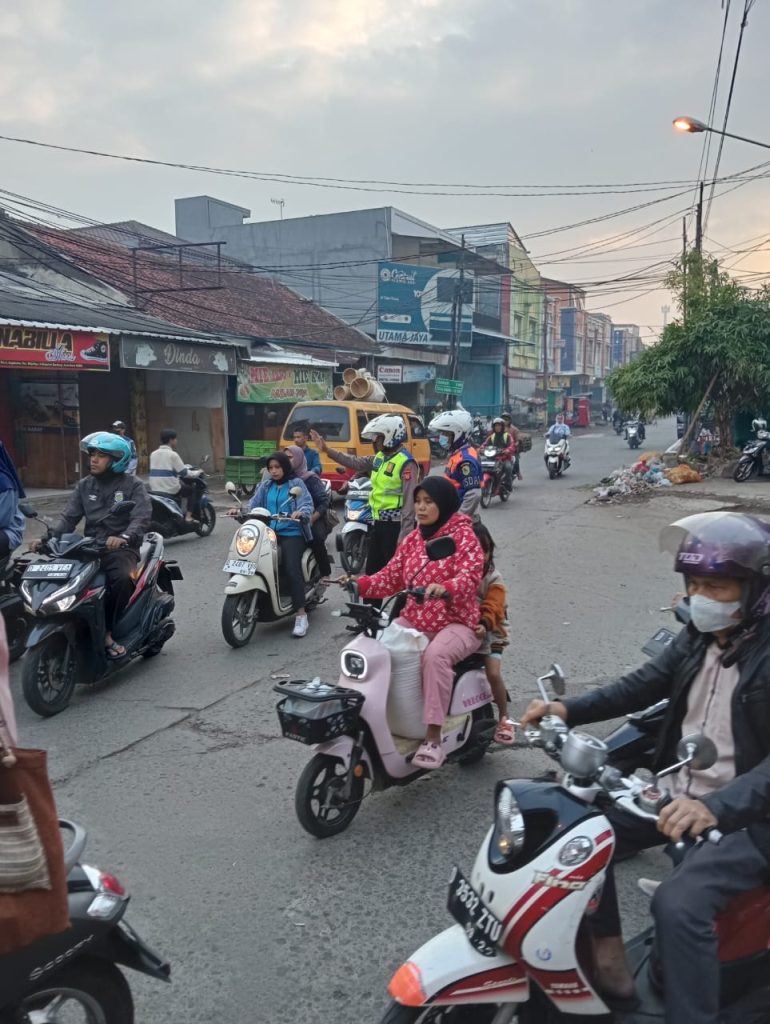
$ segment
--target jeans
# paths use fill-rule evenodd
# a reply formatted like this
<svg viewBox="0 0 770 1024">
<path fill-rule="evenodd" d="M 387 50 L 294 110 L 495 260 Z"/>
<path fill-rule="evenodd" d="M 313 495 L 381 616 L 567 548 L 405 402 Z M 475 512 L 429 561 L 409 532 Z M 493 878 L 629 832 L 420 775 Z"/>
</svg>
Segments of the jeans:
<svg viewBox="0 0 770 1024">
<path fill-rule="evenodd" d="M 326 539 L 328 532 L 326 527 L 322 520 L 318 520 L 312 524 L 313 539 L 310 546 L 314 554 L 320 570 L 321 576 L 329 576 L 332 571 L 332 567 L 326 545 Z"/>
<path fill-rule="evenodd" d="M 280 550 L 282 563 L 282 573 L 286 579 L 293 605 L 295 610 L 305 606 L 305 583 L 302 568 L 302 557 L 308 545 L 303 535 L 283 534 L 278 534 L 278 542 Z"/>
</svg>

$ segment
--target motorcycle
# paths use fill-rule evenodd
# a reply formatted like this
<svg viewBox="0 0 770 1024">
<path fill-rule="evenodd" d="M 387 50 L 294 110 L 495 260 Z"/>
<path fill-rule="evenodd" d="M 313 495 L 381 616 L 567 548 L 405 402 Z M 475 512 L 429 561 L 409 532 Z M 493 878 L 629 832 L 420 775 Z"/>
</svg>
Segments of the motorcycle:
<svg viewBox="0 0 770 1024">
<path fill-rule="evenodd" d="M 486 1024 L 546 1024 L 611 1013 L 594 983 L 585 918 L 596 906 L 615 843 L 613 829 L 603 809 L 612 806 L 653 822 L 670 797 L 659 789 L 659 779 L 687 766 L 700 770 L 713 765 L 718 754 L 713 742 L 700 735 L 684 736 L 677 748 L 678 761 L 651 780 L 627 775 L 609 765 L 606 743 L 580 730 L 571 730 L 556 716 L 545 716 L 538 729 L 526 729 L 521 745 L 542 748 L 566 773 L 559 784 L 514 780 L 502 781 L 496 786 L 494 821 L 485 838 L 469 878 L 455 865 L 449 879 L 448 910 L 456 923 L 418 949 L 393 977 L 388 988 L 393 1001 L 381 1024 L 407 1024 L 448 1019 Z M 746 893 L 732 902 L 718 918 L 723 1001 L 735 1021 L 766 1020 L 770 1005 L 766 983 L 770 960 L 770 886 Z M 641 1007 L 631 1013 L 611 1018 L 620 1024 L 645 1024 L 663 1020 L 665 1006 L 652 926 L 628 943 L 626 949 L 635 977 Z M 537 682 L 543 696 L 547 680 L 558 694 L 564 693 L 564 676 L 556 664 Z M 762 1017 L 748 1017 L 747 1002 L 755 1009 L 757 996 L 762 1000 Z M 719 842 L 722 834 L 711 828 L 702 841 Z M 695 842 L 689 838 L 677 845 L 676 854 Z"/>
<path fill-rule="evenodd" d="M 295 609 L 288 591 L 285 575 L 281 571 L 281 563 L 277 537 L 270 525 L 271 521 L 289 520 L 289 515 L 274 515 L 264 508 L 257 508 L 250 511 L 240 511 L 234 516 L 240 524 L 233 537 L 223 571 L 231 575 L 225 586 L 225 599 L 222 610 L 221 625 L 224 638 L 231 647 L 241 648 L 250 642 L 258 621 L 269 622 L 276 621 L 294 614 Z M 315 607 L 324 599 L 319 567 L 309 546 L 303 554 L 302 564 L 306 590 L 305 605 L 308 609 Z M 232 482 L 226 482 L 226 489 L 240 507 L 235 486 Z M 300 493 L 300 488 L 292 488 L 289 493 L 295 499 Z"/>
<path fill-rule="evenodd" d="M 566 437 L 559 438 L 553 443 L 547 434 L 546 437 L 544 455 L 544 459 L 549 477 L 552 480 L 560 476 L 571 464 L 568 441 Z"/>
<path fill-rule="evenodd" d="M 488 445 L 481 451 L 481 462 L 483 473 L 481 493 L 481 506 L 488 509 L 494 496 L 499 496 L 502 502 L 506 502 L 513 490 L 513 485 L 504 466 L 505 461 L 513 462 L 515 457 L 508 452 Z"/>
<path fill-rule="evenodd" d="M 24 608 L 24 603 L 19 590 L 24 571 L 29 563 L 29 558 L 13 558 L 10 554 L 0 561 L 0 612 L 3 616 L 7 638 L 9 662 L 17 661 L 24 652 L 29 631 L 31 627 L 31 621 Z M 26 518 L 36 518 L 36 512 L 28 504 L 20 503 L 19 507 Z"/>
<path fill-rule="evenodd" d="M 336 535 L 336 546 L 339 553 L 342 566 L 347 574 L 354 575 L 361 573 L 366 562 L 369 547 L 373 518 L 369 501 L 372 489 L 370 477 L 355 477 L 348 485 L 344 509 L 344 524 Z"/>
<path fill-rule="evenodd" d="M 312 835 L 322 839 L 345 831 L 358 813 L 367 783 L 374 791 L 408 783 L 426 774 L 411 762 L 422 740 L 395 736 L 388 721 L 388 698 L 391 685 L 391 654 L 378 640 L 381 631 L 400 614 L 409 595 L 424 600 L 424 589 L 412 586 L 389 599 L 381 611 L 357 600 L 356 584 L 348 583 L 351 599 L 344 614 L 354 619 L 360 634 L 341 650 L 341 673 L 337 686 L 316 679 L 276 684 L 273 689 L 283 697 L 276 707 L 284 737 L 316 748 L 297 782 L 294 805 L 301 826 Z M 483 758 L 492 740 L 496 722 L 492 706 L 492 696 L 480 655 L 473 655 L 455 666 L 455 684 L 442 739 L 448 757 L 466 766 Z M 456 549 L 452 537 L 440 537 L 426 543 L 429 561 L 450 557 Z"/>
<path fill-rule="evenodd" d="M 109 659 L 104 646 L 106 579 L 99 566 L 99 559 L 105 550 L 90 538 L 77 533 L 65 533 L 58 539 L 48 536 L 41 546 L 42 558 L 26 565 L 19 589 L 32 622 L 22 673 L 22 689 L 27 704 L 39 715 L 49 718 L 69 706 L 76 684 L 97 684 L 139 657 L 147 658 L 157 655 L 176 630 L 172 615 L 174 608 L 173 581 L 183 579 L 177 563 L 164 560 L 163 539 L 156 533 L 147 534 L 141 546 L 135 574 L 134 590 L 127 606 L 113 627 L 112 636 L 126 648 L 126 656 Z M 133 507 L 133 502 L 123 502 L 109 511 L 108 515 Z"/>
<path fill-rule="evenodd" d="M 616 435 L 620 436 L 624 432 L 625 426 L 625 421 L 621 419 L 613 421 L 613 428 L 615 431 Z"/>
<path fill-rule="evenodd" d="M 64 854 L 67 875 L 70 928 L 61 934 L 39 939 L 16 952 L 0 957 L 0 1020 L 9 1024 L 44 1024 L 55 1021 L 84 1021 L 102 1024 L 130 1024 L 134 1020 L 132 995 L 121 966 L 159 980 L 170 981 L 170 966 L 142 940 L 124 918 L 130 896 L 115 876 L 79 862 L 87 841 L 87 833 L 75 823 L 60 820 L 60 828 L 71 840 Z"/>
<path fill-rule="evenodd" d="M 645 439 L 645 433 L 641 424 L 637 421 L 629 421 L 625 426 L 625 438 L 630 449 L 637 449 Z"/>
<path fill-rule="evenodd" d="M 734 470 L 733 479 L 737 482 L 745 482 L 755 475 L 763 476 L 765 472 L 765 464 L 767 460 L 768 444 L 770 440 L 770 433 L 767 429 L 766 420 L 756 421 L 756 438 L 747 442 L 743 449 L 742 454 Z"/>
<path fill-rule="evenodd" d="M 180 502 L 173 496 L 157 492 L 148 491 L 152 508 L 150 530 L 166 539 L 194 533 L 201 537 L 207 537 L 213 532 L 216 522 L 216 511 L 207 493 L 206 475 L 202 468 L 194 469 L 189 463 L 184 468 L 191 474 L 184 479 L 194 487 L 195 496 L 187 501 L 193 501 L 198 509 L 199 519 L 186 520 Z M 208 455 L 200 462 L 203 467 L 210 460 Z"/>
</svg>

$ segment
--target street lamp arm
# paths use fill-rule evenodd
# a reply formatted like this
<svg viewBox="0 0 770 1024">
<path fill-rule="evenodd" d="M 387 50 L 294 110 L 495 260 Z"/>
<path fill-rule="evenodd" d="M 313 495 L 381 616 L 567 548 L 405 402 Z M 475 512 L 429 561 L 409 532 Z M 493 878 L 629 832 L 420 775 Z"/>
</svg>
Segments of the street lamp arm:
<svg viewBox="0 0 770 1024">
<path fill-rule="evenodd" d="M 694 118 L 688 117 L 677 117 L 673 122 L 674 127 L 679 131 L 689 133 L 694 133 L 707 132 L 726 137 L 740 141 L 763 148 L 770 149 L 770 144 L 725 131 L 714 128 Z"/>
</svg>

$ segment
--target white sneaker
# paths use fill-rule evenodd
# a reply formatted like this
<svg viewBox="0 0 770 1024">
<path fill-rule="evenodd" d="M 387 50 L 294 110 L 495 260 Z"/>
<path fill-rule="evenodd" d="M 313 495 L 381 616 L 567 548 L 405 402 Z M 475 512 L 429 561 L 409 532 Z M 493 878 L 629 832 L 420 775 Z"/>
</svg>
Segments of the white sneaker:
<svg viewBox="0 0 770 1024">
<path fill-rule="evenodd" d="M 292 634 L 293 637 L 298 638 L 304 637 L 308 631 L 308 619 L 307 615 L 298 615 L 295 619 L 294 628 Z"/>
</svg>

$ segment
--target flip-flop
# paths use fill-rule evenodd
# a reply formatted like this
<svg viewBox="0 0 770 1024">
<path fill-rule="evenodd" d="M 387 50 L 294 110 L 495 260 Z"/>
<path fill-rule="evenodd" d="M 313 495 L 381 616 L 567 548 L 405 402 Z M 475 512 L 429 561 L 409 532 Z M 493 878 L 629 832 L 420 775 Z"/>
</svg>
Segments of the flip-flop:
<svg viewBox="0 0 770 1024">
<path fill-rule="evenodd" d="M 126 656 L 126 649 L 113 640 L 110 644 L 105 645 L 105 652 L 109 660 L 117 660 Z"/>
<path fill-rule="evenodd" d="M 417 766 L 426 770 L 433 770 L 442 766 L 445 760 L 446 756 L 440 745 L 424 741 L 419 747 L 412 760 L 412 764 Z"/>
<path fill-rule="evenodd" d="M 494 734 L 494 741 L 503 745 L 513 745 L 516 739 L 515 724 L 511 719 L 506 717 L 501 719 Z"/>
</svg>

